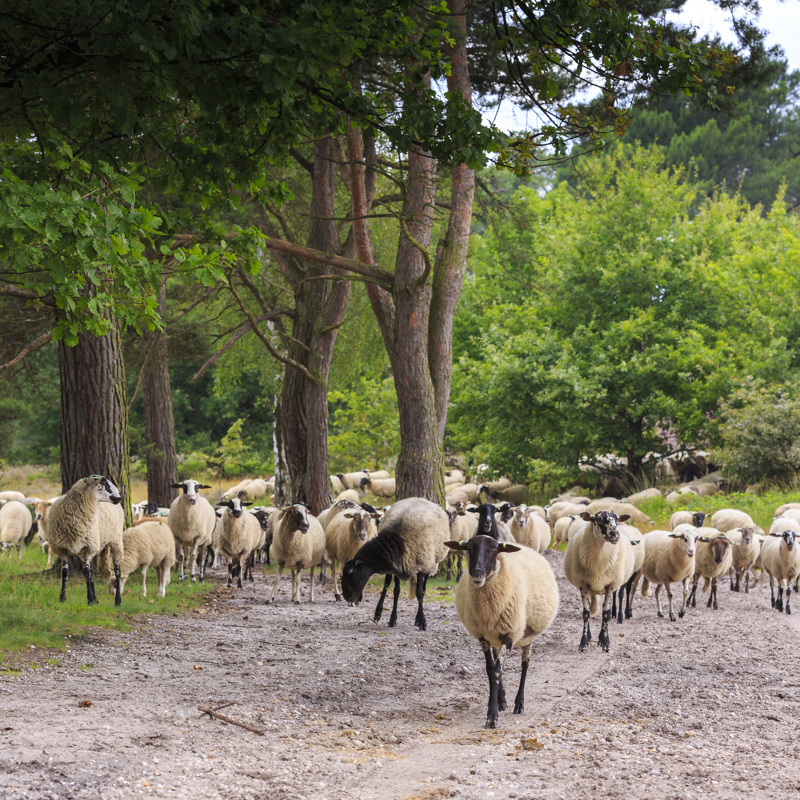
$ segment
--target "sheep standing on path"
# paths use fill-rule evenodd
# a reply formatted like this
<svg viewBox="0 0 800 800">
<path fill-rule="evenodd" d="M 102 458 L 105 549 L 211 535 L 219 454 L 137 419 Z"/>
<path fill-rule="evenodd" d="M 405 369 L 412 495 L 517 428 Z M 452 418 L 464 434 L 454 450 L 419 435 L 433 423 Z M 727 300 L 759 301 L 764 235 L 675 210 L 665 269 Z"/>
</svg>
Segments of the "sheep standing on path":
<svg viewBox="0 0 800 800">
<path fill-rule="evenodd" d="M 186 566 L 187 560 L 191 565 L 191 580 L 195 582 L 198 550 L 201 555 L 201 565 L 200 582 L 204 582 L 205 559 L 205 551 L 212 543 L 212 535 L 216 521 L 216 516 L 213 508 L 207 499 L 198 494 L 198 490 L 212 488 L 195 480 L 188 479 L 180 483 L 172 484 L 172 488 L 183 490 L 171 503 L 167 522 L 175 538 L 180 566 L 179 581 L 186 580 Z"/>
<path fill-rule="evenodd" d="M 614 511 L 601 510 L 594 514 L 584 511 L 580 516 L 585 523 L 571 535 L 564 561 L 564 569 L 567 580 L 580 590 L 583 608 L 583 632 L 579 647 L 582 653 L 591 641 L 589 619 L 597 610 L 597 595 L 604 594 L 601 629 L 598 642 L 605 653 L 611 649 L 608 629 L 613 595 L 620 587 L 624 586 L 633 574 L 634 556 L 632 545 L 627 537 L 619 535 L 618 523 L 628 521 L 629 515 L 618 516 Z M 618 622 L 622 624 L 622 603 L 620 603 Z"/>
<path fill-rule="evenodd" d="M 763 568 L 770 577 L 771 601 L 773 608 L 779 611 L 784 611 L 783 596 L 784 588 L 786 592 L 786 600 L 785 609 L 787 614 L 791 614 L 790 605 L 790 597 L 792 589 L 792 585 L 800 573 L 800 549 L 796 545 L 799 534 L 796 528 L 787 527 L 780 533 L 770 532 L 762 546 L 761 556 Z M 776 600 L 775 596 L 773 578 L 778 581 L 778 596 Z"/>
<path fill-rule="evenodd" d="M 237 587 L 242 589 L 242 568 L 250 555 L 258 546 L 262 536 L 262 528 L 257 518 L 246 509 L 246 505 L 238 496 L 219 504 L 224 507 L 220 521 L 217 539 L 221 555 L 227 559 L 228 577 L 227 587 L 232 587 L 233 577 L 237 577 Z"/>
<path fill-rule="evenodd" d="M 346 510 L 332 518 L 325 530 L 326 547 L 331 563 L 335 599 L 340 602 L 342 595 L 337 584 L 336 566 L 338 561 L 341 565 L 353 558 L 365 542 L 377 535 L 377 526 L 376 520 L 380 518 L 379 512 L 370 512 L 360 508 L 358 509 Z"/>
<path fill-rule="evenodd" d="M 157 596 L 164 597 L 167 585 L 170 581 L 170 570 L 176 559 L 175 552 L 175 539 L 167 524 L 161 520 L 150 518 L 145 518 L 123 532 L 123 554 L 120 579 L 122 591 L 129 575 L 141 568 L 142 582 L 142 594 L 146 598 L 146 574 L 148 569 L 154 569 L 157 579 Z M 109 591 L 113 590 L 113 579 L 109 579 Z M 109 578 L 109 571 L 106 564 L 105 569 L 107 578 Z"/>
<path fill-rule="evenodd" d="M 675 622 L 676 617 L 673 611 L 673 601 L 671 589 L 671 582 L 680 581 L 683 586 L 683 598 L 678 617 L 683 618 L 685 614 L 688 600 L 688 585 L 695 572 L 696 562 L 696 531 L 693 525 L 681 524 L 672 532 L 660 530 L 650 532 L 646 537 L 645 557 L 642 567 L 642 584 L 641 593 L 644 598 L 648 596 L 650 583 L 657 585 L 655 594 L 658 617 L 664 617 L 660 596 L 661 586 L 666 587 L 669 604 L 669 620 Z"/>
<path fill-rule="evenodd" d="M 497 728 L 498 712 L 506 709 L 506 700 L 502 680 L 502 672 L 506 655 L 514 646 L 522 649 L 522 667 L 518 692 L 515 698 L 513 714 L 521 714 L 524 710 L 524 689 L 530 658 L 531 642 L 550 626 L 557 612 L 559 597 L 555 578 L 548 562 L 538 553 L 527 547 L 500 542 L 490 536 L 480 535 L 465 542 L 448 541 L 448 548 L 468 553 L 468 575 L 464 575 L 456 589 L 455 598 L 458 615 L 469 633 L 480 642 L 485 658 L 490 690 L 486 728 Z"/>
<path fill-rule="evenodd" d="M 95 592 L 91 562 L 104 548 L 109 547 L 116 584 L 115 605 L 121 605 L 121 562 L 123 554 L 122 536 L 125 514 L 119 513 L 119 524 L 111 524 L 100 516 L 99 509 L 101 503 L 119 504 L 122 499 L 119 489 L 104 476 L 93 475 L 77 481 L 67 493 L 54 501 L 49 513 L 48 539 L 55 555 L 62 560 L 62 586 L 59 601 L 65 602 L 69 567 L 68 556 L 76 556 L 83 562 L 87 589 L 87 602 L 92 605 L 98 602 Z"/>
<path fill-rule="evenodd" d="M 18 556 L 21 560 L 21 552 L 23 543 L 33 524 L 33 518 L 29 509 L 21 500 L 10 500 L 0 508 L 0 541 L 6 547 L 17 547 Z"/>
<path fill-rule="evenodd" d="M 733 542 L 722 532 L 716 529 L 708 527 L 697 529 L 697 547 L 695 572 L 689 601 L 692 607 L 696 607 L 696 594 L 697 586 L 700 576 L 704 578 L 703 592 L 707 591 L 710 585 L 711 589 L 707 606 L 717 610 L 717 578 L 722 575 L 727 574 L 731 568 L 733 556 Z"/>
</svg>

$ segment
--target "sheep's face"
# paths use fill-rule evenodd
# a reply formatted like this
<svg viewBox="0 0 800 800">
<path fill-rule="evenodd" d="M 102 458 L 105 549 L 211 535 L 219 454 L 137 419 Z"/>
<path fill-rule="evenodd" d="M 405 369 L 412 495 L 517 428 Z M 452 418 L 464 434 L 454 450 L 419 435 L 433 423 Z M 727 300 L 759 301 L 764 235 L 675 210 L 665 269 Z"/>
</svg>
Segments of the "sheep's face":
<svg viewBox="0 0 800 800">
<path fill-rule="evenodd" d="M 528 522 L 532 510 L 525 505 L 520 505 L 514 511 L 514 516 L 519 527 L 524 527 Z"/>
<path fill-rule="evenodd" d="M 692 524 L 697 528 L 703 527 L 706 514 L 702 512 L 694 512 L 692 515 Z"/>
<path fill-rule="evenodd" d="M 307 533 L 309 529 L 309 524 L 307 508 L 301 504 L 294 504 L 287 509 L 286 515 L 291 523 L 291 528 L 302 533 Z"/>
<path fill-rule="evenodd" d="M 720 564 L 722 561 L 728 548 L 732 546 L 731 541 L 724 537 L 718 537 L 711 540 L 710 542 L 712 549 L 715 564 Z"/>
<path fill-rule="evenodd" d="M 468 552 L 468 572 L 474 585 L 480 589 L 486 582 L 498 569 L 497 560 L 498 553 L 512 553 L 521 550 L 519 546 L 503 542 L 499 542 L 491 536 L 478 535 L 465 542 L 449 541 L 445 543 L 451 549 Z"/>
<path fill-rule="evenodd" d="M 754 534 L 755 533 L 754 529 L 748 526 L 746 526 L 741 528 L 741 537 L 742 543 L 748 545 L 752 543 Z"/>
<path fill-rule="evenodd" d="M 344 517 L 350 520 L 349 525 L 350 531 L 359 541 L 366 541 L 369 535 L 373 515 L 365 510 L 355 512 L 347 512 L 343 513 Z"/>
<path fill-rule="evenodd" d="M 241 498 L 237 496 L 229 500 L 221 502 L 220 505 L 227 507 L 234 518 L 240 518 L 243 513 L 243 507 L 248 504 L 242 502 Z"/>
<path fill-rule="evenodd" d="M 120 491 L 110 480 L 103 476 L 97 475 L 93 475 L 87 479 L 94 488 L 98 502 L 109 502 L 115 504 L 119 504 L 122 499 Z"/>
<path fill-rule="evenodd" d="M 253 512 L 253 516 L 257 519 L 263 532 L 269 533 L 271 528 L 270 521 L 270 512 L 264 508 L 260 508 Z"/>
<path fill-rule="evenodd" d="M 199 495 L 198 490 L 211 488 L 210 486 L 203 484 L 191 479 L 188 479 L 180 483 L 172 484 L 172 488 L 182 489 L 188 502 L 193 505 L 195 504 Z"/>
<path fill-rule="evenodd" d="M 601 510 L 594 514 L 587 512 L 583 512 L 579 515 L 584 521 L 588 521 L 592 523 L 592 530 L 595 535 L 605 540 L 611 544 L 615 544 L 619 541 L 620 535 L 618 527 L 618 522 L 625 522 L 630 519 L 630 515 L 623 515 L 619 517 L 614 511 Z"/>
<path fill-rule="evenodd" d="M 508 523 L 514 516 L 514 512 L 515 510 L 514 506 L 507 502 L 499 506 L 498 509 L 500 513 L 500 518 L 504 523 Z"/>
<path fill-rule="evenodd" d="M 478 507 L 479 518 L 478 529 L 478 534 L 492 536 L 497 539 L 497 529 L 494 516 L 497 510 L 496 506 L 490 503 L 484 503 Z"/>
<path fill-rule="evenodd" d="M 460 516 L 465 516 L 467 512 L 467 504 L 462 500 L 460 500 L 455 502 L 452 506 L 456 513 Z"/>
<path fill-rule="evenodd" d="M 677 533 L 674 532 L 669 534 L 669 538 L 677 539 L 681 541 L 684 550 L 687 556 L 691 558 L 695 555 L 696 547 L 696 537 L 693 531 L 687 530 L 683 530 Z"/>
<path fill-rule="evenodd" d="M 345 563 L 342 569 L 341 576 L 341 585 L 343 597 L 347 603 L 356 603 L 362 601 L 363 589 L 373 572 L 371 568 L 365 564 L 357 556 Z"/>
<path fill-rule="evenodd" d="M 787 550 L 792 551 L 794 546 L 797 535 L 795 531 L 790 529 L 778 534 L 769 534 L 772 536 L 779 536 L 782 538 Z"/>
</svg>

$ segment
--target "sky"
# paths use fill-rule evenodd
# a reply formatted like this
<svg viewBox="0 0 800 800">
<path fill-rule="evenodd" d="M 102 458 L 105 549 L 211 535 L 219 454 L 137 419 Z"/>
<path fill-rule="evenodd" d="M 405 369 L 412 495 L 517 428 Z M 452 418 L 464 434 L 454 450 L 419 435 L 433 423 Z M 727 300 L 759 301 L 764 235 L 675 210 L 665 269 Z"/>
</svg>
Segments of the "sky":
<svg viewBox="0 0 800 800">
<path fill-rule="evenodd" d="M 756 25 L 768 32 L 766 39 L 768 46 L 781 45 L 791 70 L 800 70 L 800 0 L 787 0 L 783 3 L 776 0 L 760 0 L 761 12 Z M 690 22 L 698 27 L 699 35 L 719 33 L 726 42 L 736 42 L 730 23 L 730 16 L 708 0 L 687 0 L 679 19 Z M 494 121 L 502 130 L 516 130 L 538 127 L 536 119 L 532 117 L 528 118 L 525 112 L 505 102 L 500 108 L 489 111 L 484 116 L 487 121 Z M 526 112 L 531 115 L 536 112 Z"/>
</svg>

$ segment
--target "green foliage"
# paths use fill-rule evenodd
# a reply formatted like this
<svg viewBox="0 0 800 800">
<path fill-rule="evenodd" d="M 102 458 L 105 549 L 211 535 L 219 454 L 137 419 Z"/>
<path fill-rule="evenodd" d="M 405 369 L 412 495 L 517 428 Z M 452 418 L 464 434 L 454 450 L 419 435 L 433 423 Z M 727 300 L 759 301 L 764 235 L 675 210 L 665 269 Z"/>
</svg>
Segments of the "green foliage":
<svg viewBox="0 0 800 800">
<path fill-rule="evenodd" d="M 213 469 L 216 477 L 223 478 L 242 473 L 259 473 L 268 471 L 269 465 L 251 451 L 251 447 L 242 439 L 242 430 L 244 423 L 244 419 L 238 419 L 230 427 L 212 456 L 208 458 L 207 465 Z"/>
<path fill-rule="evenodd" d="M 562 185 L 544 197 L 523 188 L 515 196 L 506 219 L 497 220 L 496 229 L 474 240 L 471 264 L 474 276 L 465 286 L 456 322 L 456 367 L 450 429 L 451 446 L 508 474 L 522 475 L 530 458 L 573 465 L 582 457 L 614 452 L 627 456 L 634 472 L 646 453 L 700 444 L 716 436 L 715 418 L 718 402 L 746 375 L 771 379 L 792 374 L 797 364 L 796 312 L 790 307 L 800 279 L 794 264 L 800 252 L 800 226 L 778 202 L 766 219 L 736 196 L 721 195 L 705 201 L 694 219 L 689 213 L 698 191 L 683 171 L 664 169 L 659 150 L 621 147 L 612 154 L 590 160 L 575 192 Z"/>
<path fill-rule="evenodd" d="M 357 386 L 348 391 L 333 391 L 329 393 L 329 404 L 332 409 L 329 438 L 329 457 L 332 472 L 349 471 L 355 463 L 361 468 L 373 469 L 384 468 L 395 462 L 400 449 L 397 400 L 392 378 L 380 380 L 362 376 Z"/>
<path fill-rule="evenodd" d="M 713 457 L 720 462 L 726 474 L 745 483 L 769 481 L 785 485 L 795 480 L 800 470 L 800 401 L 797 397 L 795 384 L 773 385 L 753 381 L 731 393 L 720 405 L 720 446 L 714 450 Z"/>
</svg>

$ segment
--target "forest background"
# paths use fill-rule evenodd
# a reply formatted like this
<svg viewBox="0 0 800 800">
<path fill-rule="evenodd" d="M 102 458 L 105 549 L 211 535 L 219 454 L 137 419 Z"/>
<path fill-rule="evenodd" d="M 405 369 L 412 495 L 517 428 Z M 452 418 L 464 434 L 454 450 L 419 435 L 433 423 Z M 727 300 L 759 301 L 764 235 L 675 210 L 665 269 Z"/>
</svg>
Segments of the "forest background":
<svg viewBox="0 0 800 800">
<path fill-rule="evenodd" d="M 231 87 L 220 80 L 187 116 L 169 117 L 169 93 L 144 115 L 113 120 L 121 132 L 147 140 L 136 168 L 117 151 L 89 156 L 97 118 L 76 121 L 51 95 L 33 109 L 53 126 L 32 146 L 28 87 L 3 115 L 2 252 L 0 307 L 0 458 L 8 464 L 55 463 L 64 458 L 64 349 L 109 330 L 109 308 L 120 332 L 131 468 L 144 474 L 149 459 L 163 457 L 146 429 L 146 379 L 158 362 L 167 368 L 179 476 L 272 473 L 287 429 L 280 419 L 292 391 L 286 375 L 317 369 L 302 354 L 329 348 L 330 370 L 324 383 L 329 471 L 396 466 L 401 447 L 402 414 L 396 389 L 403 356 L 389 348 L 369 288 L 387 280 L 404 246 L 415 251 L 423 277 L 435 284 L 440 253 L 449 245 L 459 168 L 478 167 L 463 285 L 452 323 L 452 385 L 445 413 L 444 462 L 472 468 L 479 464 L 544 491 L 575 480 L 579 461 L 604 453 L 625 455 L 635 474 L 645 469 L 648 454 L 707 448 L 740 481 L 792 480 L 800 466 L 799 336 L 800 74 L 743 23 L 733 60 L 713 40 L 685 39 L 670 57 L 679 66 L 681 46 L 693 68 L 654 76 L 641 58 L 598 60 L 601 92 L 578 103 L 568 58 L 520 89 L 513 75 L 513 35 L 506 38 L 501 67 L 482 43 L 496 6 L 471 6 L 469 65 L 476 107 L 454 103 L 455 73 L 444 63 L 457 57 L 457 38 L 416 19 L 417 52 L 392 38 L 412 17 L 387 21 L 378 60 L 346 43 L 365 85 L 327 105 L 323 99 L 293 108 L 303 119 L 274 133 L 275 151 L 258 160 L 229 152 L 223 138 L 244 127 L 261 134 L 275 115 L 235 122 L 234 113 L 207 126 L 201 109 Z M 389 63 L 388 48 L 396 62 L 416 58 L 438 82 L 425 97 L 426 144 L 443 166 L 430 178 L 432 219 L 427 244 L 410 231 L 408 151 L 418 147 L 406 118 L 389 125 L 399 95 L 410 114 L 409 92 L 421 92 L 418 76 Z M 344 261 L 311 273 L 299 250 L 284 255 L 265 246 L 257 234 L 352 257 L 356 249 L 353 164 L 371 164 L 370 236 L 379 272 L 343 275 Z M 548 101 L 569 109 L 569 124 L 500 138 L 467 113 L 515 91 L 517 101 L 554 115 Z M 42 50 L 23 42 L 26 18 L 4 32 L 6 76 L 11 52 L 35 76 Z M 342 318 L 318 327 L 324 311 L 306 292 L 317 281 L 348 290 L 339 305 Z M 336 340 L 310 345 L 297 330 L 309 321 Z M 170 60 L 169 44 L 144 30 L 130 47 L 156 46 Z M 102 89 L 118 106 L 130 88 L 123 76 Z M 664 3 L 619 14 L 627 21 L 657 18 Z M 356 103 L 366 95 L 388 109 L 379 122 Z M 57 32 L 60 12 L 74 24 L 76 3 L 47 9 Z M 156 149 L 171 132 L 173 167 L 165 168 Z M 333 24 L 319 3 L 308 12 L 318 26 Z M 648 74 L 648 91 L 608 86 L 612 80 L 643 83 Z M 99 225 L 108 249 L 86 254 Z M 344 119 L 356 119 L 368 134 L 357 143 Z M 348 56 L 338 52 L 324 67 L 337 75 Z M 243 117 L 248 86 L 232 94 Z M 442 133 L 433 114 L 447 112 L 451 127 Z M 315 169 L 328 164 L 323 199 Z M 259 149 L 244 136 L 235 146 L 251 154 Z M 286 65 L 272 63 L 273 73 L 289 84 Z M 185 3 L 187 27 L 197 8 Z M 110 264 L 111 280 L 96 269 Z"/>
</svg>

